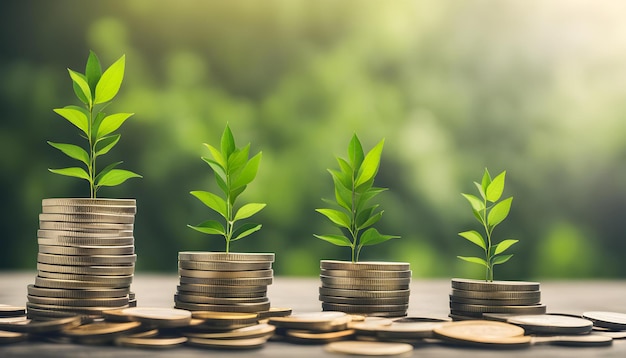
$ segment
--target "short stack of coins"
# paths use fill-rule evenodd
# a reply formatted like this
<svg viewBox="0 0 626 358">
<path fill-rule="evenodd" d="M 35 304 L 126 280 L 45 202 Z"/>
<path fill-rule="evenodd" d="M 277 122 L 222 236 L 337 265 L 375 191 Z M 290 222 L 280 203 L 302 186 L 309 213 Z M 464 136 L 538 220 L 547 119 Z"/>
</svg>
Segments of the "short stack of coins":
<svg viewBox="0 0 626 358">
<path fill-rule="evenodd" d="M 393 262 L 359 262 L 355 263 L 342 261 L 322 260 L 320 264 L 320 272 L 321 286 L 319 290 L 319 298 L 322 303 L 322 311 L 339 311 L 351 314 L 358 314 L 370 316 L 389 317 L 397 317 L 406 316 L 409 301 L 411 274 L 409 263 Z"/>
<path fill-rule="evenodd" d="M 267 286 L 273 282 L 273 275 L 272 264 L 274 260 L 274 254 L 245 253 L 203 252 L 180 252 L 178 260 L 180 283 L 174 298 L 176 308 L 184 309 L 192 311 L 205 311 L 251 313 L 267 312 L 270 308 L 270 302 L 267 296 Z"/>
<path fill-rule="evenodd" d="M 38 236 L 39 251 L 37 267 L 39 271 L 34 284 L 27 287 L 28 297 L 27 308 L 29 319 L 48 319 L 64 317 L 75 314 L 88 315 L 99 315 L 105 310 L 127 307 L 136 303 L 130 288 L 134 273 L 136 258 L 133 231 L 136 203 L 134 199 L 43 199 Z"/>
<path fill-rule="evenodd" d="M 536 282 L 508 281 L 481 281 L 455 278 L 451 280 L 452 290 L 450 297 L 450 317 L 454 319 L 465 319 L 480 318 L 485 314 L 537 315 L 546 313 L 546 306 L 541 304 L 540 284 Z"/>
</svg>

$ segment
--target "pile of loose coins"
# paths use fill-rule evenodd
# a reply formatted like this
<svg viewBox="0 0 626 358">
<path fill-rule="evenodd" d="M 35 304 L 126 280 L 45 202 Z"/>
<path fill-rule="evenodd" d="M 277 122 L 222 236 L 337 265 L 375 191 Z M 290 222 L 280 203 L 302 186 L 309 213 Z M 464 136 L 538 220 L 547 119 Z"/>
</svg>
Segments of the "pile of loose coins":
<svg viewBox="0 0 626 358">
<path fill-rule="evenodd" d="M 540 284 L 536 282 L 508 281 L 495 281 L 489 282 L 454 278 L 451 282 L 452 290 L 450 297 L 450 317 L 460 320 L 481 318 L 485 314 L 545 314 L 546 306 L 541 304 Z"/>
<path fill-rule="evenodd" d="M 175 307 L 192 311 L 208 311 L 254 313 L 268 311 L 270 307 L 270 302 L 267 296 L 267 286 L 273 282 L 272 264 L 274 260 L 274 253 L 267 254 L 208 252 L 180 252 L 178 259 L 180 281 L 175 298 Z"/>
<path fill-rule="evenodd" d="M 319 298 L 322 303 L 322 311 L 338 311 L 353 314 L 359 314 L 384 317 L 397 317 L 406 316 L 409 300 L 411 274 L 409 263 L 381 262 L 359 262 L 355 263 L 329 260 L 321 260 L 320 265 L 320 272 L 321 286 L 319 290 Z"/>
<path fill-rule="evenodd" d="M 137 257 L 134 251 L 133 229 L 136 206 L 134 199 L 43 199 L 40 217 L 40 229 L 38 235 L 39 250 L 37 267 L 38 273 L 34 285 L 28 285 L 28 317 L 41 319 L 65 317 L 72 314 L 98 314 L 104 310 L 127 307 L 136 303 L 130 288 L 133 278 L 135 262 Z"/>
</svg>

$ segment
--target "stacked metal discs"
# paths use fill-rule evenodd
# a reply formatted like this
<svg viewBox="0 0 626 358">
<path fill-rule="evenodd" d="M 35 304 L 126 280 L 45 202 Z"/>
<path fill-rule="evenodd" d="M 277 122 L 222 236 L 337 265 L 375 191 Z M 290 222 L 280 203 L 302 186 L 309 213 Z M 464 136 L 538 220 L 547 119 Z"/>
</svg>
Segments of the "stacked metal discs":
<svg viewBox="0 0 626 358">
<path fill-rule="evenodd" d="M 43 199 L 38 236 L 39 249 L 38 258 L 38 274 L 33 285 L 28 286 L 27 306 L 28 316 L 35 319 L 50 319 L 76 314 L 98 315 L 104 310 L 127 307 L 137 303 L 129 289 L 134 275 L 135 260 L 133 229 L 136 206 L 135 199 Z"/>
<path fill-rule="evenodd" d="M 546 312 L 546 306 L 541 304 L 540 284 L 536 282 L 508 281 L 491 281 L 493 282 L 462 279 L 452 279 L 452 291 L 450 295 L 450 303 L 451 317 L 456 319 L 471 318 L 479 318 L 486 314 L 513 314 L 517 315 L 532 314 L 542 314 Z"/>
<path fill-rule="evenodd" d="M 387 262 L 359 262 L 355 263 L 342 261 L 322 260 L 320 264 L 321 274 L 320 300 L 324 311 L 339 311 L 352 314 L 360 314 L 384 317 L 395 317 L 406 316 L 409 300 L 411 273 L 409 263 Z"/>
<path fill-rule="evenodd" d="M 273 282 L 273 272 L 271 268 L 274 260 L 274 254 L 207 252 L 180 252 L 178 259 L 180 284 L 174 298 L 176 308 L 184 309 L 192 311 L 204 311 L 254 313 L 268 311 L 270 307 L 270 302 L 267 296 L 267 286 Z"/>
</svg>

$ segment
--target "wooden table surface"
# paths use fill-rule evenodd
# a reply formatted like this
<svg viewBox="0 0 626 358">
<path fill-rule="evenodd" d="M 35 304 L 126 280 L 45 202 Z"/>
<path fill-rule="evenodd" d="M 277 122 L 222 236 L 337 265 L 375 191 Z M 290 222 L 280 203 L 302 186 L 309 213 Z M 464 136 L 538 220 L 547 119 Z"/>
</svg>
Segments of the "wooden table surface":
<svg viewBox="0 0 626 358">
<path fill-rule="evenodd" d="M 94 346 L 32 342 L 23 342 L 0 347 L 0 358 L 17 357 L 116 357 L 232 357 L 340 357 L 340 355 L 326 353 L 321 345 L 299 345 L 280 342 L 268 342 L 264 348 L 250 351 L 220 351 L 186 347 L 164 350 L 147 350 L 109 346 Z M 545 281 L 541 283 L 542 302 L 547 305 L 549 312 L 570 313 L 580 314 L 585 311 L 605 311 L 626 312 L 626 281 Z M 561 347 L 545 345 L 513 350 L 490 350 L 435 344 L 416 346 L 411 357 L 499 357 L 508 356 L 533 357 L 626 357 L 626 340 L 616 340 L 611 347 L 587 348 Z M 276 277 L 273 284 L 268 288 L 268 295 L 274 307 L 290 307 L 296 312 L 313 312 L 322 310 L 318 295 L 319 278 L 307 278 Z M 447 317 L 450 280 L 424 280 L 414 279 L 412 284 L 409 311 L 410 316 L 425 315 Z M 131 288 L 136 293 L 139 307 L 172 307 L 178 279 L 176 275 L 137 273 Z M 24 305 L 26 301 L 26 285 L 34 283 L 36 272 L 0 272 L 0 303 L 15 305 Z"/>
</svg>

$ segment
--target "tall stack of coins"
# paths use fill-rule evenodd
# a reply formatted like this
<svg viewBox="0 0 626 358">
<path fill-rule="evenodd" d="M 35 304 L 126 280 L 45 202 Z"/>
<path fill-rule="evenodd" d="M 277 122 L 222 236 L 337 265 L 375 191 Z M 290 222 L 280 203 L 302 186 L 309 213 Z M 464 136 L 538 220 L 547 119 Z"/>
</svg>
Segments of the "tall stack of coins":
<svg viewBox="0 0 626 358">
<path fill-rule="evenodd" d="M 267 296 L 267 287 L 273 280 L 272 264 L 274 260 L 274 254 L 207 252 L 180 252 L 178 259 L 180 284 L 174 298 L 176 308 L 184 309 L 192 311 L 204 311 L 254 313 L 268 311 L 270 307 L 270 302 Z"/>
<path fill-rule="evenodd" d="M 339 311 L 351 314 L 359 314 L 384 317 L 397 317 L 406 316 L 409 299 L 411 275 L 409 263 L 387 262 L 359 262 L 355 263 L 342 261 L 322 260 L 320 264 L 321 272 L 320 276 L 322 285 L 319 290 L 323 311 Z"/>
<path fill-rule="evenodd" d="M 27 308 L 29 318 L 40 319 L 58 318 L 74 314 L 98 315 L 104 310 L 127 307 L 137 303 L 129 289 L 134 275 L 135 260 L 133 229 L 136 204 L 134 199 L 43 199 L 38 236 L 39 249 L 38 258 L 38 274 L 33 285 L 28 285 Z"/>
<path fill-rule="evenodd" d="M 512 314 L 516 315 L 533 314 L 542 314 L 546 312 L 546 306 L 541 304 L 540 284 L 536 282 L 508 281 L 491 281 L 493 282 L 462 279 L 455 278 L 451 280 L 452 286 L 452 291 L 450 295 L 450 301 L 451 317 L 456 319 L 471 318 L 479 318 L 488 313 L 495 314 Z"/>
</svg>

